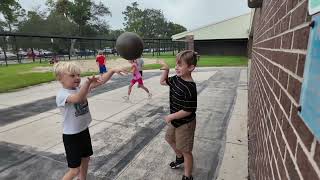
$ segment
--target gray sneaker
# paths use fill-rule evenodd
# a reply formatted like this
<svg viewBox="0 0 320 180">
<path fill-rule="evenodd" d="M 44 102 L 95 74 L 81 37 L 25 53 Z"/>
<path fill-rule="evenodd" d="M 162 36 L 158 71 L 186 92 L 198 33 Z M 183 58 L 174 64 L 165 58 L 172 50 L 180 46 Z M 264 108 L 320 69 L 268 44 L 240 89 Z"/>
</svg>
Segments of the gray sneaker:
<svg viewBox="0 0 320 180">
<path fill-rule="evenodd" d="M 125 96 L 123 97 L 122 97 L 125 101 L 126 102 L 130 101 L 129 100 L 129 96 Z"/>
</svg>

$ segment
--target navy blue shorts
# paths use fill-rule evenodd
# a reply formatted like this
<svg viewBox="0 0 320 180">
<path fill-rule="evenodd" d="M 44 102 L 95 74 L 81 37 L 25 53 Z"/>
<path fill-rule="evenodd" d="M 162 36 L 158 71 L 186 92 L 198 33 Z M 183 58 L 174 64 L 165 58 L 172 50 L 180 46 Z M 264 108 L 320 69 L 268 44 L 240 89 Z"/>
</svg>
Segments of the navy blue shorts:
<svg viewBox="0 0 320 180">
<path fill-rule="evenodd" d="M 65 149 L 67 162 L 69 168 L 75 168 L 80 167 L 81 163 L 81 158 L 90 157 L 93 153 L 90 134 L 88 128 L 83 131 L 76 134 L 63 134 L 63 141 Z"/>
<path fill-rule="evenodd" d="M 99 70 L 101 74 L 108 72 L 107 71 L 107 69 L 105 65 L 101 66 L 99 66 Z"/>
</svg>

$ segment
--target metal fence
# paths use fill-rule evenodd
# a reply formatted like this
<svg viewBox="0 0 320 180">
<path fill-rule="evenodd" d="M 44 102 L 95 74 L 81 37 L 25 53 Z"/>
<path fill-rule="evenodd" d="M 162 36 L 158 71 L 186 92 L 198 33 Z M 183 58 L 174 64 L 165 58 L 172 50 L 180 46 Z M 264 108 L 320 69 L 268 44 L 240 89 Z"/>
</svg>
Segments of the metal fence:
<svg viewBox="0 0 320 180">
<path fill-rule="evenodd" d="M 6 64 L 4 65 L 12 64 L 34 62 L 39 61 L 40 63 L 44 61 L 52 63 L 61 60 L 74 60 L 94 58 L 100 49 L 107 55 L 112 55 L 116 56 L 118 55 L 115 48 L 116 39 L 111 39 L 95 37 L 64 36 L 60 35 L 45 35 L 21 33 L 0 32 L 0 64 Z M 173 55 L 178 52 L 186 48 L 186 43 L 182 41 L 172 41 L 171 39 L 155 38 L 144 38 L 144 53 L 154 56 L 160 56 L 165 53 L 172 52 Z"/>
</svg>

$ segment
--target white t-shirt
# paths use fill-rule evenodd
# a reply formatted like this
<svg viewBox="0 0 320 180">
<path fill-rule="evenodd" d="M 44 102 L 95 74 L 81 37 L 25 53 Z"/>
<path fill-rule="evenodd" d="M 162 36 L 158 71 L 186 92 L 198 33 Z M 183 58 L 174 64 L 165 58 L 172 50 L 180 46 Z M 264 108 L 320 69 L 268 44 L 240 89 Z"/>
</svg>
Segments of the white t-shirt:
<svg viewBox="0 0 320 180">
<path fill-rule="evenodd" d="M 74 90 L 71 90 L 63 88 L 61 89 L 60 89 L 56 97 L 56 103 L 62 114 L 63 118 L 63 134 L 75 134 L 80 132 L 86 129 L 89 125 L 92 120 L 88 105 L 88 102 L 72 104 L 66 102 L 69 95 L 77 93 L 80 89 L 78 88 Z"/>
<path fill-rule="evenodd" d="M 137 59 L 137 67 L 138 71 L 142 71 L 144 63 L 144 60 L 142 58 L 138 58 L 140 59 Z"/>
</svg>

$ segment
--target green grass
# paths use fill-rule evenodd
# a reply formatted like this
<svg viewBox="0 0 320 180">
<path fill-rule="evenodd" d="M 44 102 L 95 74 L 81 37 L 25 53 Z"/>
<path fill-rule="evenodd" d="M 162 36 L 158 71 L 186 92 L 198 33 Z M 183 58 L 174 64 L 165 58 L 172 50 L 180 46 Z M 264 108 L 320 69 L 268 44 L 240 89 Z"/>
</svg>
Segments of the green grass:
<svg viewBox="0 0 320 180">
<path fill-rule="evenodd" d="M 53 66 L 46 63 L 48 62 L 44 63 L 37 63 L 19 64 L 15 64 L 11 65 L 11 63 L 8 67 L 4 66 L 0 66 L 0 93 L 12 91 L 21 88 L 42 83 L 49 82 L 55 80 L 55 77 L 52 72 L 32 72 L 32 69 L 36 67 L 51 67 Z M 80 75 L 83 76 L 87 76 L 96 74 L 97 73 L 91 72 L 85 72 Z"/>
<path fill-rule="evenodd" d="M 53 72 L 31 72 L 31 70 L 35 67 L 51 66 L 47 64 L 34 63 L 30 63 L 28 64 L 17 64 L 11 65 L 11 63 L 8 67 L 4 66 L 0 66 L 0 92 L 7 92 L 11 90 L 20 88 L 45 82 L 48 82 L 54 80 L 55 78 L 52 73 Z"/>
<path fill-rule="evenodd" d="M 32 69 L 36 67 L 51 66 L 46 62 L 41 63 L 36 62 L 36 63 L 21 64 L 9 65 L 8 67 L 4 66 L 0 66 L 0 93 L 12 91 L 25 87 L 42 83 L 49 82 L 55 80 L 55 78 L 52 72 L 32 72 Z M 198 63 L 198 67 L 224 66 L 247 66 L 248 60 L 246 57 L 226 56 L 201 56 Z M 168 63 L 171 68 L 175 67 L 175 56 L 172 55 L 172 53 L 165 53 L 160 56 L 152 56 L 152 54 L 147 54 L 143 56 L 146 58 L 163 59 Z M 146 64 L 144 68 L 145 70 L 150 69 L 159 69 L 161 65 L 155 64 Z M 97 74 L 96 72 L 85 72 L 80 75 L 83 76 L 87 76 Z M 107 59 L 112 60 L 120 57 L 111 56 Z"/>
<path fill-rule="evenodd" d="M 247 57 L 231 56 L 201 56 L 197 66 L 200 67 L 212 67 L 214 66 L 218 67 L 225 66 L 247 66 L 248 62 L 248 61 Z M 155 57 L 157 59 L 162 59 L 166 62 L 167 62 L 171 69 L 175 67 L 176 60 L 174 56 L 170 55 L 161 55 L 163 56 Z M 144 69 L 159 69 L 160 67 L 160 65 L 154 64 L 148 64 L 146 65 L 145 65 Z M 153 55 L 149 56 L 145 56 L 143 57 L 149 58 L 153 57 L 151 56 Z"/>
</svg>

